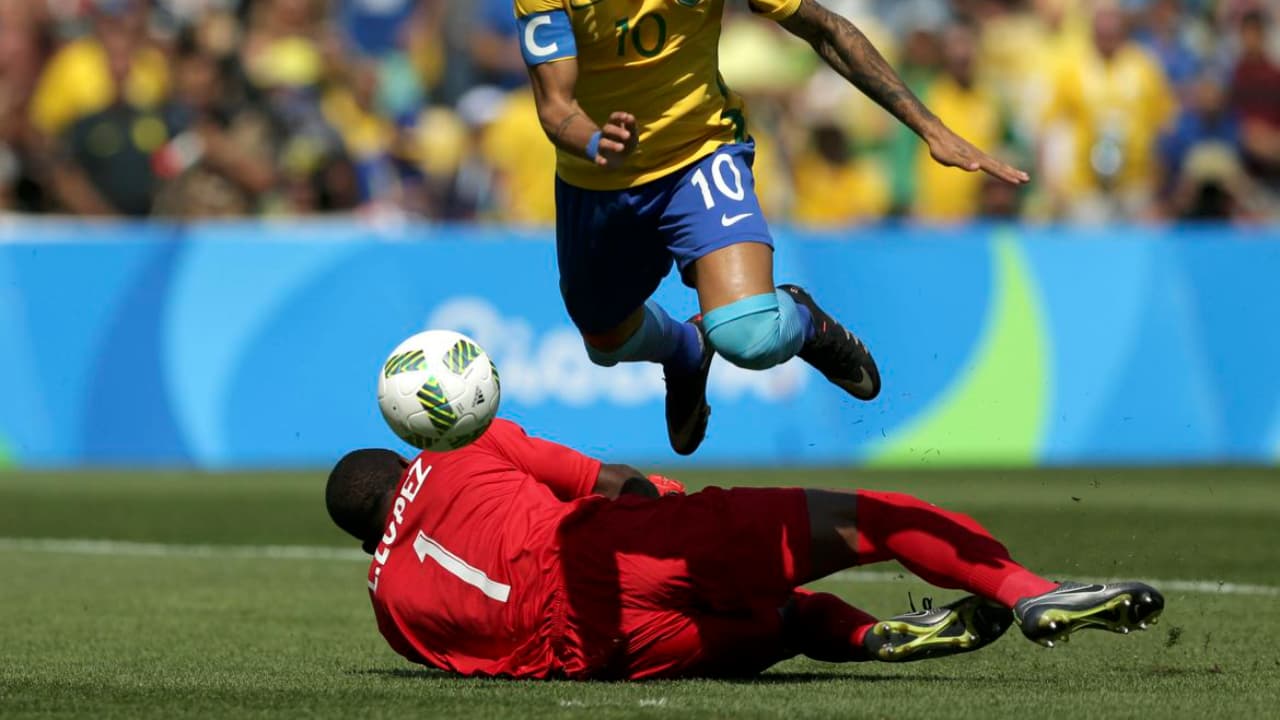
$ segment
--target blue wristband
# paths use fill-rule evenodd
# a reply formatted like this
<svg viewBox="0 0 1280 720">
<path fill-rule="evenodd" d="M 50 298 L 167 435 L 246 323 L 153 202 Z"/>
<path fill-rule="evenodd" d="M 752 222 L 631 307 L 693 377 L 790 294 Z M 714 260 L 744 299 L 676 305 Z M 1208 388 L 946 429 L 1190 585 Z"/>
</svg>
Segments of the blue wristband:
<svg viewBox="0 0 1280 720">
<path fill-rule="evenodd" d="M 597 158 L 599 154 L 599 148 L 602 136 L 602 131 L 597 130 L 591 137 L 586 147 L 586 155 L 588 159 L 594 162 Z"/>
</svg>

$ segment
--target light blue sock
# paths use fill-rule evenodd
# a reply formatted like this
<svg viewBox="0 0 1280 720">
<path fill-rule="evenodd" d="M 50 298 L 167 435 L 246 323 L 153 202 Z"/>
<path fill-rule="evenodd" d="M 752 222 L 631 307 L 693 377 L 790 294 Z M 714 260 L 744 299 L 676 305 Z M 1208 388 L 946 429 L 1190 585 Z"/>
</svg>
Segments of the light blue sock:
<svg viewBox="0 0 1280 720">
<path fill-rule="evenodd" d="M 668 371 L 676 373 L 691 372 L 701 366 L 702 346 L 697 330 L 692 324 L 675 320 L 666 313 L 664 309 L 653 300 L 645 302 L 643 320 L 639 329 L 620 347 L 612 351 L 603 351 L 587 345 L 588 355 L 594 364 L 611 367 L 621 362 L 636 362 L 645 361 L 662 363 Z"/>
<path fill-rule="evenodd" d="M 792 302 L 796 309 L 800 324 L 804 332 L 804 343 L 812 340 L 817 331 L 812 314 L 808 307 L 795 303 L 793 299 Z M 789 298 L 789 294 L 780 291 L 780 295 L 787 295 Z"/>
</svg>

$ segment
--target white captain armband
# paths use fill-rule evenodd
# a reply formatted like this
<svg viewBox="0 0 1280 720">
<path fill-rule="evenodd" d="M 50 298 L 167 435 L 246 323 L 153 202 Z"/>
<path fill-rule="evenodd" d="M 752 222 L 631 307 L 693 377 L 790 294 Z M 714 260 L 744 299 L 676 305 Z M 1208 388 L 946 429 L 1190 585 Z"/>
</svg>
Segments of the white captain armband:
<svg viewBox="0 0 1280 720">
<path fill-rule="evenodd" d="M 568 14 L 562 10 L 553 10 L 517 18 L 522 53 L 526 64 L 531 67 L 553 61 L 577 56 L 577 51 L 573 30 Z"/>
</svg>

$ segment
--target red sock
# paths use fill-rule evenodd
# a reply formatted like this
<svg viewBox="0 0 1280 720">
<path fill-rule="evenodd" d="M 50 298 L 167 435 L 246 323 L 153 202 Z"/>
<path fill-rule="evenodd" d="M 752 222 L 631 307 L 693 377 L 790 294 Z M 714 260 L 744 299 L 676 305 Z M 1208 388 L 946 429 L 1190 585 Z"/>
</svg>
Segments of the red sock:
<svg viewBox="0 0 1280 720">
<path fill-rule="evenodd" d="M 825 662 L 856 662 L 870 659 L 863 645 L 864 636 L 878 622 L 874 617 L 828 593 L 815 593 L 797 588 L 793 593 L 789 617 L 786 622 L 790 645 L 808 657 Z"/>
<path fill-rule="evenodd" d="M 895 559 L 926 581 L 938 587 L 962 589 L 1010 607 L 1021 598 L 1050 591 L 1058 585 L 1032 573 L 1012 560 L 1006 548 L 970 517 L 945 510 L 908 495 L 859 490 L 857 501 L 857 557 L 860 565 Z"/>
</svg>

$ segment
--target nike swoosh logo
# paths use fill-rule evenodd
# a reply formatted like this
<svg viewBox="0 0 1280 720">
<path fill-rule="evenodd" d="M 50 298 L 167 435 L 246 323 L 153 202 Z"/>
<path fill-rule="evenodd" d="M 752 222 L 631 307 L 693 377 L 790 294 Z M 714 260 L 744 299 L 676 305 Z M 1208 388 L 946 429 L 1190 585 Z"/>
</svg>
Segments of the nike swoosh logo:
<svg viewBox="0 0 1280 720">
<path fill-rule="evenodd" d="M 861 377 L 857 383 L 854 383 L 854 387 L 860 391 L 865 393 L 869 393 L 873 389 L 874 385 L 868 372 L 861 370 Z"/>
<path fill-rule="evenodd" d="M 730 217 L 722 214 L 721 222 L 722 226 L 726 228 L 731 227 L 744 220 L 753 216 L 755 213 L 744 213 Z"/>
</svg>

